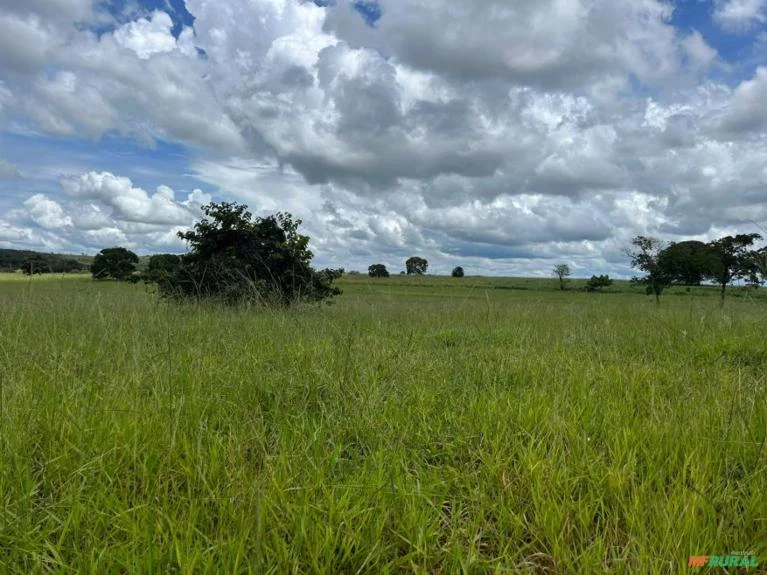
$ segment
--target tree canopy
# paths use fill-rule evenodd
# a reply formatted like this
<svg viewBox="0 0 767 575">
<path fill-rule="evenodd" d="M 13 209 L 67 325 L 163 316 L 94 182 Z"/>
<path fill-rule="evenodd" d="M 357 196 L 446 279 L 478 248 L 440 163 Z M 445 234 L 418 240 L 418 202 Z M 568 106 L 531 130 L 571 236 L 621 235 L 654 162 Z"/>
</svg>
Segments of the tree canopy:
<svg viewBox="0 0 767 575">
<path fill-rule="evenodd" d="M 753 253 L 749 248 L 758 240 L 762 239 L 761 235 L 754 233 L 749 234 L 739 234 L 735 236 L 728 236 L 712 241 L 709 245 L 713 253 L 713 258 L 710 278 L 720 286 L 720 295 L 722 303 L 724 303 L 726 286 L 735 278 L 748 278 L 753 270 Z"/>
<path fill-rule="evenodd" d="M 666 246 L 662 241 L 656 238 L 644 236 L 635 236 L 632 241 L 632 247 L 627 252 L 631 260 L 631 266 L 646 273 L 644 277 L 635 277 L 632 281 L 645 285 L 647 289 L 647 293 L 655 296 L 656 302 L 660 304 L 660 297 L 666 287 L 672 283 L 673 277 L 664 264 L 664 259 L 662 255 Z"/>
<path fill-rule="evenodd" d="M 371 277 L 383 278 L 391 276 L 384 264 L 374 264 L 368 267 L 368 275 Z"/>
<path fill-rule="evenodd" d="M 710 245 L 699 241 L 685 241 L 677 243 L 672 243 L 660 253 L 660 265 L 675 283 L 691 286 L 698 285 L 710 276 L 715 260 L 715 255 Z"/>
<path fill-rule="evenodd" d="M 420 257 L 414 256 L 409 258 L 406 262 L 406 270 L 408 275 L 421 275 L 425 274 L 428 268 L 428 261 Z"/>
<path fill-rule="evenodd" d="M 590 292 L 599 291 L 604 287 L 608 287 L 613 284 L 613 280 L 607 275 L 593 275 L 588 281 L 585 287 L 586 291 Z"/>
<path fill-rule="evenodd" d="M 138 256 L 133 252 L 123 247 L 114 247 L 101 250 L 95 257 L 91 269 L 92 277 L 99 280 L 112 279 L 122 281 L 126 281 L 132 276 L 136 269 L 136 265 L 139 260 Z"/>
<path fill-rule="evenodd" d="M 297 232 L 302 222 L 283 212 L 265 217 L 254 217 L 243 204 L 223 202 L 208 204 L 202 208 L 205 216 L 193 229 L 177 234 L 190 245 L 190 251 L 181 257 L 179 262 L 159 288 L 164 295 L 180 298 L 215 298 L 227 303 L 254 302 L 285 305 L 303 301 L 319 301 L 339 294 L 340 290 L 332 286 L 333 280 L 342 275 L 343 270 L 315 270 L 310 266 L 313 254 L 308 247 L 309 237 Z"/>
</svg>

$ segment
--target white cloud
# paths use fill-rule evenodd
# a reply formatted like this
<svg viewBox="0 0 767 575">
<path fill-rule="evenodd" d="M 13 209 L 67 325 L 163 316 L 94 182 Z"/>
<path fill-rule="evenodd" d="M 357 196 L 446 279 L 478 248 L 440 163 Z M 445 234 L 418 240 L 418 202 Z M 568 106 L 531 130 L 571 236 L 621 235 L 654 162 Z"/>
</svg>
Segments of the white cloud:
<svg viewBox="0 0 767 575">
<path fill-rule="evenodd" d="M 449 0 L 437 0 L 426 3 L 415 0 L 400 0 L 383 4 L 383 16 L 373 31 L 369 30 L 354 8 L 352 0 L 342 0 L 330 13 L 326 27 L 354 46 L 371 46 L 414 67 L 465 78 L 504 77 L 523 83 L 553 87 L 575 87 L 607 75 L 633 74 L 646 81 L 674 74 L 678 68 L 678 56 L 674 31 L 669 23 L 671 6 L 655 0 L 633 0 L 627 3 L 608 0 L 527 0 L 510 3 L 503 0 L 480 0 L 458 6 Z"/>
<path fill-rule="evenodd" d="M 719 129 L 726 134 L 737 137 L 738 134 L 751 133 L 764 138 L 764 133 L 767 128 L 767 109 L 764 104 L 767 100 L 767 68 L 761 67 L 756 70 L 753 79 L 743 81 L 733 92 L 732 98 L 727 107 L 721 111 Z"/>
<path fill-rule="evenodd" d="M 732 31 L 743 31 L 758 23 L 765 22 L 765 10 L 767 3 L 765 0 L 715 0 L 715 9 L 713 15 L 714 20 L 724 29 Z"/>
<path fill-rule="evenodd" d="M 71 197 L 81 200 L 95 200 L 112 208 L 112 217 L 117 220 L 155 224 L 178 224 L 188 222 L 195 215 L 186 205 L 176 202 L 174 190 L 166 186 L 160 186 L 152 196 L 140 188 L 134 187 L 129 178 L 116 176 L 108 172 L 91 172 L 75 178 L 64 178 L 61 182 L 62 187 Z M 199 193 L 192 198 L 199 199 Z"/>
<path fill-rule="evenodd" d="M 76 177 L 63 178 L 60 183 L 66 195 L 59 198 L 52 194 L 36 193 L 27 198 L 20 206 L 5 213 L 0 219 L 0 246 L 7 247 L 15 245 L 38 249 L 49 249 L 76 251 L 92 251 L 121 244 L 142 251 L 182 251 L 185 243 L 177 237 L 177 231 L 188 230 L 201 215 L 200 206 L 210 201 L 211 196 L 199 189 L 189 192 L 183 201 L 176 200 L 176 192 L 168 186 L 160 184 L 152 195 L 133 185 L 130 179 L 105 172 L 89 172 Z"/>
<path fill-rule="evenodd" d="M 37 15 L 31 14 L 24 16 L 11 13 L 0 12 L 0 63 L 17 72 L 30 68 L 44 65 L 54 45 L 53 32 L 47 28 Z"/>
<path fill-rule="evenodd" d="M 718 56 L 717 50 L 713 48 L 706 42 L 701 33 L 694 30 L 691 34 L 682 40 L 682 46 L 693 68 L 700 70 L 704 70 L 710 67 L 716 60 Z"/>
<path fill-rule="evenodd" d="M 193 30 L 189 28 L 184 29 L 177 41 L 171 33 L 173 25 L 171 17 L 165 12 L 155 11 L 149 19 L 143 18 L 124 25 L 114 32 L 114 37 L 117 44 L 133 51 L 141 60 L 148 60 L 152 55 L 171 52 L 178 49 L 186 55 L 192 56 L 196 53 L 193 44 Z"/>
<path fill-rule="evenodd" d="M 24 202 L 24 205 L 28 210 L 30 216 L 42 229 L 55 230 L 72 226 L 72 219 L 64 211 L 61 205 L 41 194 L 36 194 Z"/>
</svg>

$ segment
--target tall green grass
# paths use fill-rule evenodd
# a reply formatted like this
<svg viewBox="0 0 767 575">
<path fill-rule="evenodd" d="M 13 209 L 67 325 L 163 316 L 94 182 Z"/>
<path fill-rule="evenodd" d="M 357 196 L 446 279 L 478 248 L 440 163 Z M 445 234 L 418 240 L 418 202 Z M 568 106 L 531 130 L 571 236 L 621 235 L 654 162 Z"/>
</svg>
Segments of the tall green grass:
<svg viewBox="0 0 767 575">
<path fill-rule="evenodd" d="M 279 311 L 167 305 L 140 286 L 67 280 L 0 282 L 0 573 L 59 573 L 688 573 L 687 556 L 755 551 L 767 565 L 767 361 L 765 301 L 731 297 L 722 311 L 714 297 L 667 297 L 661 306 L 627 288 L 604 294 L 544 291 L 553 281 L 514 288 L 515 280 L 400 278 L 383 281 L 350 278 L 342 282 L 346 292 L 332 305 Z"/>
</svg>

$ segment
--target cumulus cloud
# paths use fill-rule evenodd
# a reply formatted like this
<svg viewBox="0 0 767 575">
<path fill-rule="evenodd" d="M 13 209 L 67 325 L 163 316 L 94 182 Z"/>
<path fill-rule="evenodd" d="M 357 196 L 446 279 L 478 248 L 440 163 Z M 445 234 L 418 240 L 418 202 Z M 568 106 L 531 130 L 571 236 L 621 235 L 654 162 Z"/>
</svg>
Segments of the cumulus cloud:
<svg viewBox="0 0 767 575">
<path fill-rule="evenodd" d="M 177 232 L 189 229 L 201 215 L 200 206 L 211 201 L 211 196 L 198 188 L 188 192 L 183 200 L 177 200 L 175 191 L 167 185 L 159 185 L 153 195 L 134 185 L 130 179 L 107 172 L 88 172 L 79 176 L 62 178 L 59 184 L 65 195 L 40 193 L 33 194 L 18 207 L 0 217 L 0 246 L 16 245 L 40 249 L 45 248 L 76 250 L 92 250 L 117 245 L 122 245 L 144 251 L 182 251 L 185 243 L 177 237 Z"/>
<path fill-rule="evenodd" d="M 112 218 L 119 220 L 152 224 L 178 224 L 188 222 L 194 215 L 187 204 L 176 202 L 174 190 L 167 186 L 160 185 L 154 194 L 150 195 L 144 190 L 133 186 L 129 178 L 116 176 L 108 172 L 91 172 L 75 178 L 65 178 L 60 181 L 65 192 L 73 198 L 80 200 L 94 200 L 112 208 Z M 198 202 L 201 196 L 201 191 L 189 197 L 188 202 Z"/>
<path fill-rule="evenodd" d="M 87 23 L 105 17 L 91 1 L 33 0 L 24 3 L 0 0 L 0 127 L 77 138 L 127 137 L 153 147 L 158 141 L 180 144 L 189 156 L 189 173 L 213 193 L 195 190 L 178 197 L 159 174 L 150 193 L 114 171 L 90 171 L 60 180 L 63 192 L 31 190 L 4 221 L 1 242 L 16 233 L 19 244 L 98 246 L 113 244 L 181 247 L 174 232 L 190 225 L 201 206 L 213 197 L 244 201 L 260 214 L 286 209 L 303 218 L 321 262 L 365 268 L 371 258 L 393 264 L 418 251 L 446 268 L 464 258 L 487 270 L 548 273 L 550 258 L 567 257 L 577 269 L 619 273 L 626 270 L 621 248 L 637 233 L 700 238 L 764 217 L 765 152 L 767 73 L 763 68 L 726 84 L 709 72 L 727 72 L 727 61 L 700 31 L 674 28 L 672 3 L 655 0 L 478 0 L 474 2 L 381 0 L 381 16 L 372 27 L 349 0 L 338 0 L 329 7 L 285 0 L 185 0 L 195 25 L 174 35 L 172 16 L 161 10 L 124 16 L 95 34 Z M 712 16 L 719 25 L 739 32 L 764 17 L 762 0 L 717 0 Z"/>
<path fill-rule="evenodd" d="M 758 23 L 763 23 L 765 20 L 765 10 L 767 3 L 765 0 L 715 0 L 715 8 L 713 16 L 714 20 L 723 28 L 730 31 L 743 31 Z"/>
<path fill-rule="evenodd" d="M 700 32 L 696 30 L 681 41 L 684 51 L 693 69 L 704 70 L 710 67 L 716 60 L 718 56 L 718 52 L 708 44 Z"/>
<path fill-rule="evenodd" d="M 178 50 L 189 56 L 196 54 L 193 44 L 193 29 L 185 28 L 177 40 L 172 34 L 173 23 L 171 18 L 166 12 L 156 11 L 148 18 L 142 18 L 124 25 L 114 32 L 114 40 L 121 46 L 132 50 L 141 60 L 148 60 L 152 55 L 171 52 Z"/>
<path fill-rule="evenodd" d="M 608 75 L 633 74 L 643 80 L 652 80 L 675 73 L 679 65 L 675 31 L 669 22 L 673 10 L 668 4 L 652 0 L 617 2 L 610 0 L 527 0 L 511 3 L 500 0 L 480 0 L 458 6 L 448 0 L 437 0 L 427 3 L 411 0 L 382 3 L 383 15 L 372 33 L 355 9 L 353 0 L 342 0 L 329 15 L 325 27 L 353 45 L 372 47 L 418 68 L 468 79 L 505 77 L 529 85 L 572 88 Z"/>
<path fill-rule="evenodd" d="M 41 194 L 36 194 L 24 202 L 24 205 L 28 210 L 30 216 L 41 228 L 51 230 L 70 227 L 72 226 L 72 219 L 64 211 L 61 205 Z"/>
<path fill-rule="evenodd" d="M 751 79 L 744 81 L 735 89 L 728 106 L 722 110 L 719 128 L 724 134 L 734 136 L 744 133 L 751 133 L 763 138 L 767 125 L 767 110 L 763 104 L 767 99 L 767 68 L 761 67 L 756 70 L 755 76 Z"/>
</svg>

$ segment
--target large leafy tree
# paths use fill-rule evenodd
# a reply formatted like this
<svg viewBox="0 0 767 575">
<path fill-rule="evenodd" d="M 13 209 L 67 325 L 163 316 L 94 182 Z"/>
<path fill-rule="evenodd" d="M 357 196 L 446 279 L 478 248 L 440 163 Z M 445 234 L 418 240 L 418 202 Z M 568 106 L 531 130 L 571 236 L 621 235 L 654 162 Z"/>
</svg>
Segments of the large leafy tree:
<svg viewBox="0 0 767 575">
<path fill-rule="evenodd" d="M 368 273 L 370 277 L 382 278 L 391 277 L 385 265 L 383 264 L 374 264 L 368 267 Z"/>
<path fill-rule="evenodd" d="M 673 276 L 664 264 L 662 255 L 665 246 L 663 242 L 656 238 L 644 236 L 635 236 L 632 241 L 632 247 L 626 251 L 631 260 L 631 266 L 645 273 L 644 277 L 635 277 L 632 281 L 645 285 L 647 293 L 655 296 L 656 303 L 660 304 L 660 297 L 666 287 L 672 283 Z"/>
<path fill-rule="evenodd" d="M 421 275 L 425 274 L 428 268 L 428 261 L 420 257 L 414 256 L 409 258 L 406 262 L 406 269 L 408 275 Z"/>
<path fill-rule="evenodd" d="M 316 271 L 310 266 L 313 255 L 308 247 L 309 237 L 297 232 L 302 222 L 285 213 L 254 218 L 245 205 L 234 203 L 210 203 L 203 207 L 205 217 L 188 232 L 179 232 L 178 236 L 188 242 L 190 249 L 164 283 L 159 284 L 162 294 L 178 297 L 215 298 L 230 303 L 249 301 L 285 305 L 301 301 L 318 301 L 339 294 L 340 290 L 332 286 L 332 281 L 342 274 L 342 270 L 328 270 Z"/>
<path fill-rule="evenodd" d="M 749 277 L 753 272 L 753 252 L 749 250 L 753 244 L 762 238 L 761 234 L 753 233 L 749 234 L 741 234 L 734 236 L 727 236 L 713 241 L 708 244 L 713 253 L 712 268 L 709 277 L 720 286 L 720 297 L 723 306 L 725 299 L 726 286 L 735 279 L 743 277 Z"/>
<path fill-rule="evenodd" d="M 699 285 L 705 279 L 711 275 L 716 257 L 715 253 L 708 244 L 698 241 L 684 241 L 677 243 L 672 243 L 659 253 L 659 265 L 675 282 L 685 285 Z"/>
<path fill-rule="evenodd" d="M 459 266 L 457 266 L 452 270 L 451 275 L 452 277 L 457 278 L 463 278 L 465 274 L 463 267 Z"/>
<path fill-rule="evenodd" d="M 107 279 L 113 279 L 123 281 L 130 279 L 136 269 L 136 265 L 139 260 L 138 256 L 133 252 L 122 247 L 114 247 L 101 250 L 95 257 L 91 267 L 91 272 L 94 279 L 102 280 Z"/>
</svg>

